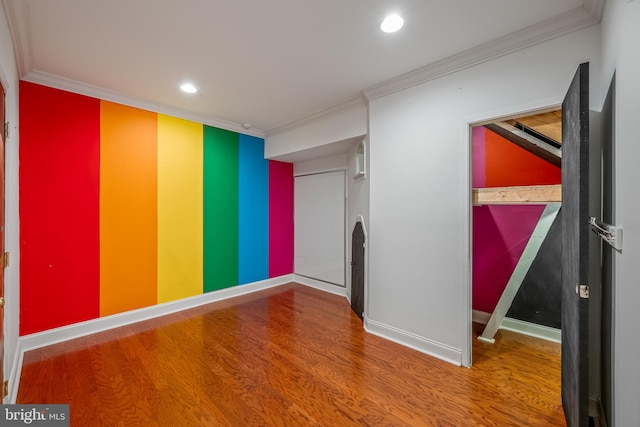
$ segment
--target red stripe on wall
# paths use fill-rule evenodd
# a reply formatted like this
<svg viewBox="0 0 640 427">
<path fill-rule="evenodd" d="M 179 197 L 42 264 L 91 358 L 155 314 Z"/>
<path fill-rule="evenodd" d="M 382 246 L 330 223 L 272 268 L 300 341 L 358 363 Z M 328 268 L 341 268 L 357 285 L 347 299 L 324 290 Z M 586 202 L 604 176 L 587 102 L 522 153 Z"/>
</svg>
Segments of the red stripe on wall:
<svg viewBox="0 0 640 427">
<path fill-rule="evenodd" d="M 99 100 L 26 82 L 20 82 L 20 167 L 19 176 L 21 260 L 20 336 L 99 317 L 99 145 L 100 129 Z"/>
<path fill-rule="evenodd" d="M 294 210 L 293 201 L 294 188 L 293 169 L 293 164 L 275 161 L 269 161 L 269 260 L 268 273 L 270 278 L 293 273 L 293 234 L 294 230 L 293 217 Z"/>
</svg>

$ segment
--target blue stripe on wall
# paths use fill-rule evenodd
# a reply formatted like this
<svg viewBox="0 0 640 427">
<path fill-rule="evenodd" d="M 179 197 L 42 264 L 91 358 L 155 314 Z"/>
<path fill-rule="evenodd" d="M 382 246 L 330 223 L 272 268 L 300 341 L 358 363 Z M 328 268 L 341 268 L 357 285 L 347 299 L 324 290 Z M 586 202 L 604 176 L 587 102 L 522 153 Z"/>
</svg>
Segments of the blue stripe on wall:
<svg viewBox="0 0 640 427">
<path fill-rule="evenodd" d="M 239 248 L 238 272 L 239 284 L 243 284 L 268 279 L 268 250 L 269 238 L 268 234 L 269 224 L 268 214 L 269 210 L 268 185 L 269 176 L 268 160 L 264 159 L 264 140 L 256 137 L 240 134 L 239 139 Z"/>
</svg>

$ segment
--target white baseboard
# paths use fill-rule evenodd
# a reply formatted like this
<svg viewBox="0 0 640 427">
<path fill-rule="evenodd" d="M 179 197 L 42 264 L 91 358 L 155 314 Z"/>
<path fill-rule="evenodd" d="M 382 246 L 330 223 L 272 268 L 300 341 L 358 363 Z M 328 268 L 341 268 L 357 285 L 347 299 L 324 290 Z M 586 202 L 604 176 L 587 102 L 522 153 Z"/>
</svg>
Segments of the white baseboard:
<svg viewBox="0 0 640 427">
<path fill-rule="evenodd" d="M 502 322 L 499 328 L 500 329 L 508 330 L 514 332 L 519 333 L 537 338 L 543 339 L 557 343 L 561 343 L 561 330 L 520 320 L 505 317 Z"/>
<path fill-rule="evenodd" d="M 8 403 L 15 404 L 17 398 L 18 390 L 22 368 L 24 353 L 22 346 L 22 339 L 20 336 L 17 341 L 15 353 L 11 370 L 8 381 L 9 387 L 8 385 L 9 395 L 4 399 L 8 399 Z"/>
<path fill-rule="evenodd" d="M 340 296 L 347 297 L 346 291 L 346 287 L 341 286 L 318 280 L 295 274 L 293 276 L 293 281 L 297 283 L 317 289 Z"/>
<path fill-rule="evenodd" d="M 486 325 L 488 322 L 492 314 L 477 310 L 472 310 L 472 321 L 478 323 Z"/>
<path fill-rule="evenodd" d="M 257 282 L 232 287 L 191 297 L 113 315 L 107 316 L 41 332 L 19 337 L 16 348 L 16 354 L 10 375 L 10 403 L 15 403 L 18 391 L 24 353 L 28 351 L 115 328 L 166 315 L 207 304 L 255 292 L 289 283 L 294 280 L 294 275 L 290 274 Z"/>
<path fill-rule="evenodd" d="M 364 319 L 364 327 L 367 332 L 397 343 L 458 366 L 462 366 L 462 355 L 461 350 L 449 346 L 396 328 L 370 319 L 366 317 Z"/>
</svg>

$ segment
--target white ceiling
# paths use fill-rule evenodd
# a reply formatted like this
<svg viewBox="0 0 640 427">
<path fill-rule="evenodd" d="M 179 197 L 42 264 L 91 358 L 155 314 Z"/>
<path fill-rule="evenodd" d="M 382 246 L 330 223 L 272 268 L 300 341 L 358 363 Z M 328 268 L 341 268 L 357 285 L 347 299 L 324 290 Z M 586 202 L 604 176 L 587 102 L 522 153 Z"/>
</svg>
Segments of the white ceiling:
<svg viewBox="0 0 640 427">
<path fill-rule="evenodd" d="M 565 20 L 568 24 L 576 14 L 599 14 L 600 0 L 202 0 L 3 0 L 14 36 L 21 76 L 32 81 L 48 78 L 76 82 L 155 105 L 166 106 L 206 118 L 238 124 L 252 123 L 252 132 L 262 133 L 277 132 L 282 126 L 336 105 L 357 99 L 367 89 L 401 75 L 491 42 L 508 35 L 518 43 L 537 26 Z M 388 12 L 400 12 L 405 18 L 405 27 L 396 34 L 383 34 L 377 26 Z M 200 87 L 196 95 L 186 95 L 177 88 L 186 79 Z"/>
</svg>

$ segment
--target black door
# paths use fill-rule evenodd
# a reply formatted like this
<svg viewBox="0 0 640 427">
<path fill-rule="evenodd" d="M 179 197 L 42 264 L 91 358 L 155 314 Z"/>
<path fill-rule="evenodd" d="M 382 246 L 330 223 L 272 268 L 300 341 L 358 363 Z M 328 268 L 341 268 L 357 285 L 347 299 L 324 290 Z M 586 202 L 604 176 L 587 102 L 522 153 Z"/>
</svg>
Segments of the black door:
<svg viewBox="0 0 640 427">
<path fill-rule="evenodd" d="M 589 99 L 588 89 L 589 81 L 589 63 L 580 65 L 574 77 L 562 106 L 562 248 L 563 252 L 562 267 L 562 302 L 561 317 L 562 339 L 562 399 L 566 420 L 569 427 L 589 426 L 588 407 L 588 302 L 588 215 Z"/>
<path fill-rule="evenodd" d="M 357 222 L 352 233 L 352 250 L 351 273 L 351 306 L 356 315 L 361 319 L 363 318 L 364 304 L 364 268 L 365 240 L 364 231 L 361 222 Z"/>
</svg>

